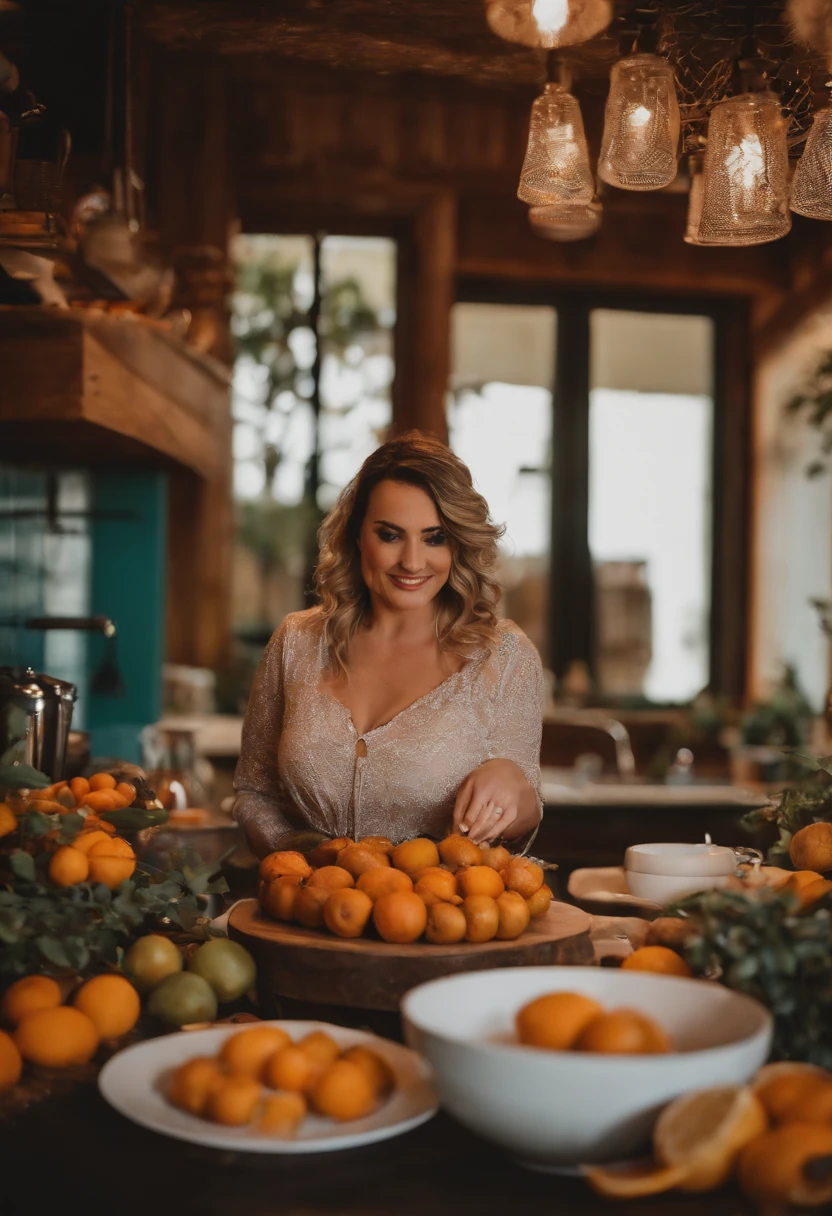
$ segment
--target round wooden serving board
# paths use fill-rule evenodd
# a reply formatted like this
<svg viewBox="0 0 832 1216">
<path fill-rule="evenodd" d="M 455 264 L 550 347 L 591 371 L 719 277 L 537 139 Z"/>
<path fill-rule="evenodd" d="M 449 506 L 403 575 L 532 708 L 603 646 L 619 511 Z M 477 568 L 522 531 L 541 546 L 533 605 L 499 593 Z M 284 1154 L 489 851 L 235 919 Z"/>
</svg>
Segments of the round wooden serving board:
<svg viewBox="0 0 832 1216">
<path fill-rule="evenodd" d="M 554 901 L 545 916 L 533 921 L 519 940 L 437 945 L 420 942 L 408 945 L 389 944 L 373 938 L 341 939 L 322 931 L 307 929 L 275 920 L 263 913 L 255 899 L 240 902 L 231 911 L 228 922 L 229 937 L 243 944 L 256 958 L 260 985 L 275 996 L 313 1003 L 377 1010 L 397 1010 L 403 994 L 422 982 L 459 972 L 520 965 L 585 964 L 594 962 L 590 915 L 575 907 Z"/>
</svg>

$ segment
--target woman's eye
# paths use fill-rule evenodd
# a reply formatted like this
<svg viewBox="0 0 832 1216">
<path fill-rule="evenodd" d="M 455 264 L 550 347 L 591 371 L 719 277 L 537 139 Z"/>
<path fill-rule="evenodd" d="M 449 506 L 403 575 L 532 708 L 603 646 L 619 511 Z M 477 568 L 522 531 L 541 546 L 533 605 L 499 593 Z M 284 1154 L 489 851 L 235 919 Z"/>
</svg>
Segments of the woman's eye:
<svg viewBox="0 0 832 1216">
<path fill-rule="evenodd" d="M 393 543 L 399 539 L 398 534 L 386 530 L 380 529 L 377 533 L 378 539 L 384 543 Z"/>
<path fill-rule="evenodd" d="M 443 546 L 446 542 L 446 538 L 444 532 L 435 532 L 426 538 L 426 544 L 434 546 Z"/>
</svg>

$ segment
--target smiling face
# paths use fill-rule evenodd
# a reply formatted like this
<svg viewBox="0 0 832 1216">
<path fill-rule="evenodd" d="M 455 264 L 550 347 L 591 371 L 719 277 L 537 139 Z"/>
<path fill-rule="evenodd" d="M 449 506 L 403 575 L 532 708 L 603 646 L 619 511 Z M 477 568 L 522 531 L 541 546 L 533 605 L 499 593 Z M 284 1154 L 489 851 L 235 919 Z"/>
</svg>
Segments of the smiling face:
<svg viewBox="0 0 832 1216">
<path fill-rule="evenodd" d="M 425 491 L 414 485 L 385 480 L 372 489 L 359 537 L 362 576 L 373 598 L 394 611 L 409 611 L 428 607 L 448 580 L 452 563 L 451 552 L 435 504 Z"/>
</svg>

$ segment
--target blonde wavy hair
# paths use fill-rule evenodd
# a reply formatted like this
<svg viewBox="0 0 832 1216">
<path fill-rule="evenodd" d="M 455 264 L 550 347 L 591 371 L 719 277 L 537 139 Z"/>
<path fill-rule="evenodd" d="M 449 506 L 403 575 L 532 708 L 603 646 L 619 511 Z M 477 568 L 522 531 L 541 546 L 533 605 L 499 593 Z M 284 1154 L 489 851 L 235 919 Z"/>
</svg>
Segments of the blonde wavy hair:
<svg viewBox="0 0 832 1216">
<path fill-rule="evenodd" d="M 386 480 L 417 486 L 426 492 L 434 502 L 451 551 L 451 567 L 448 580 L 437 596 L 437 635 L 441 648 L 466 656 L 476 649 L 491 649 L 496 642 L 497 607 L 502 592 L 493 574 L 498 558 L 497 542 L 505 530 L 491 521 L 486 500 L 474 489 L 469 468 L 445 445 L 414 430 L 383 444 L 364 463 L 319 528 L 320 557 L 315 576 L 331 667 L 345 672 L 350 640 L 370 616 L 370 595 L 362 575 L 358 541 L 372 490 Z"/>
</svg>

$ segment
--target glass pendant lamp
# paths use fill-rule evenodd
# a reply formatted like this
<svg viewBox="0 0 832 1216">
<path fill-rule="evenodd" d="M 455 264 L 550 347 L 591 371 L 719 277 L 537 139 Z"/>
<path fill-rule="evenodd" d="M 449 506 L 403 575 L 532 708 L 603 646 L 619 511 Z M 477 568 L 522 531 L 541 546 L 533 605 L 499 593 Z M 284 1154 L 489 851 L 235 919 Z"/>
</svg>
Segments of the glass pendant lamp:
<svg viewBox="0 0 832 1216">
<path fill-rule="evenodd" d="M 664 59 L 652 54 L 637 54 L 618 61 L 612 69 L 598 172 L 604 182 L 628 190 L 656 190 L 668 185 L 676 178 L 680 125 L 680 114 L 673 68 Z"/>
<path fill-rule="evenodd" d="M 595 202 L 588 204 L 567 204 L 531 207 L 529 213 L 530 224 L 535 234 L 543 238 L 559 242 L 572 242 L 588 238 L 598 231 L 602 216 L 602 207 L 600 203 Z"/>
<path fill-rule="evenodd" d="M 783 117 L 779 100 L 771 92 L 741 94 L 716 105 L 710 116 L 705 157 L 701 216 L 699 223 L 699 243 L 735 246 L 753 245 L 775 240 L 787 234 L 792 224 L 788 204 L 788 178 L 787 123 Z"/>
<path fill-rule="evenodd" d="M 589 205 L 593 199 L 595 187 L 579 103 L 564 85 L 550 80 L 532 106 L 528 143 L 517 194 L 520 199 L 533 206 L 558 206 L 566 204 Z"/>
<path fill-rule="evenodd" d="M 792 185 L 791 198 L 791 210 L 811 218 L 832 221 L 832 107 L 824 107 L 816 113 L 803 153 L 797 165 Z"/>
<path fill-rule="evenodd" d="M 575 45 L 591 39 L 606 28 L 612 19 L 613 7 L 611 0 L 487 0 L 487 20 L 492 31 L 505 40 L 529 46 L 550 49 Z"/>
</svg>

